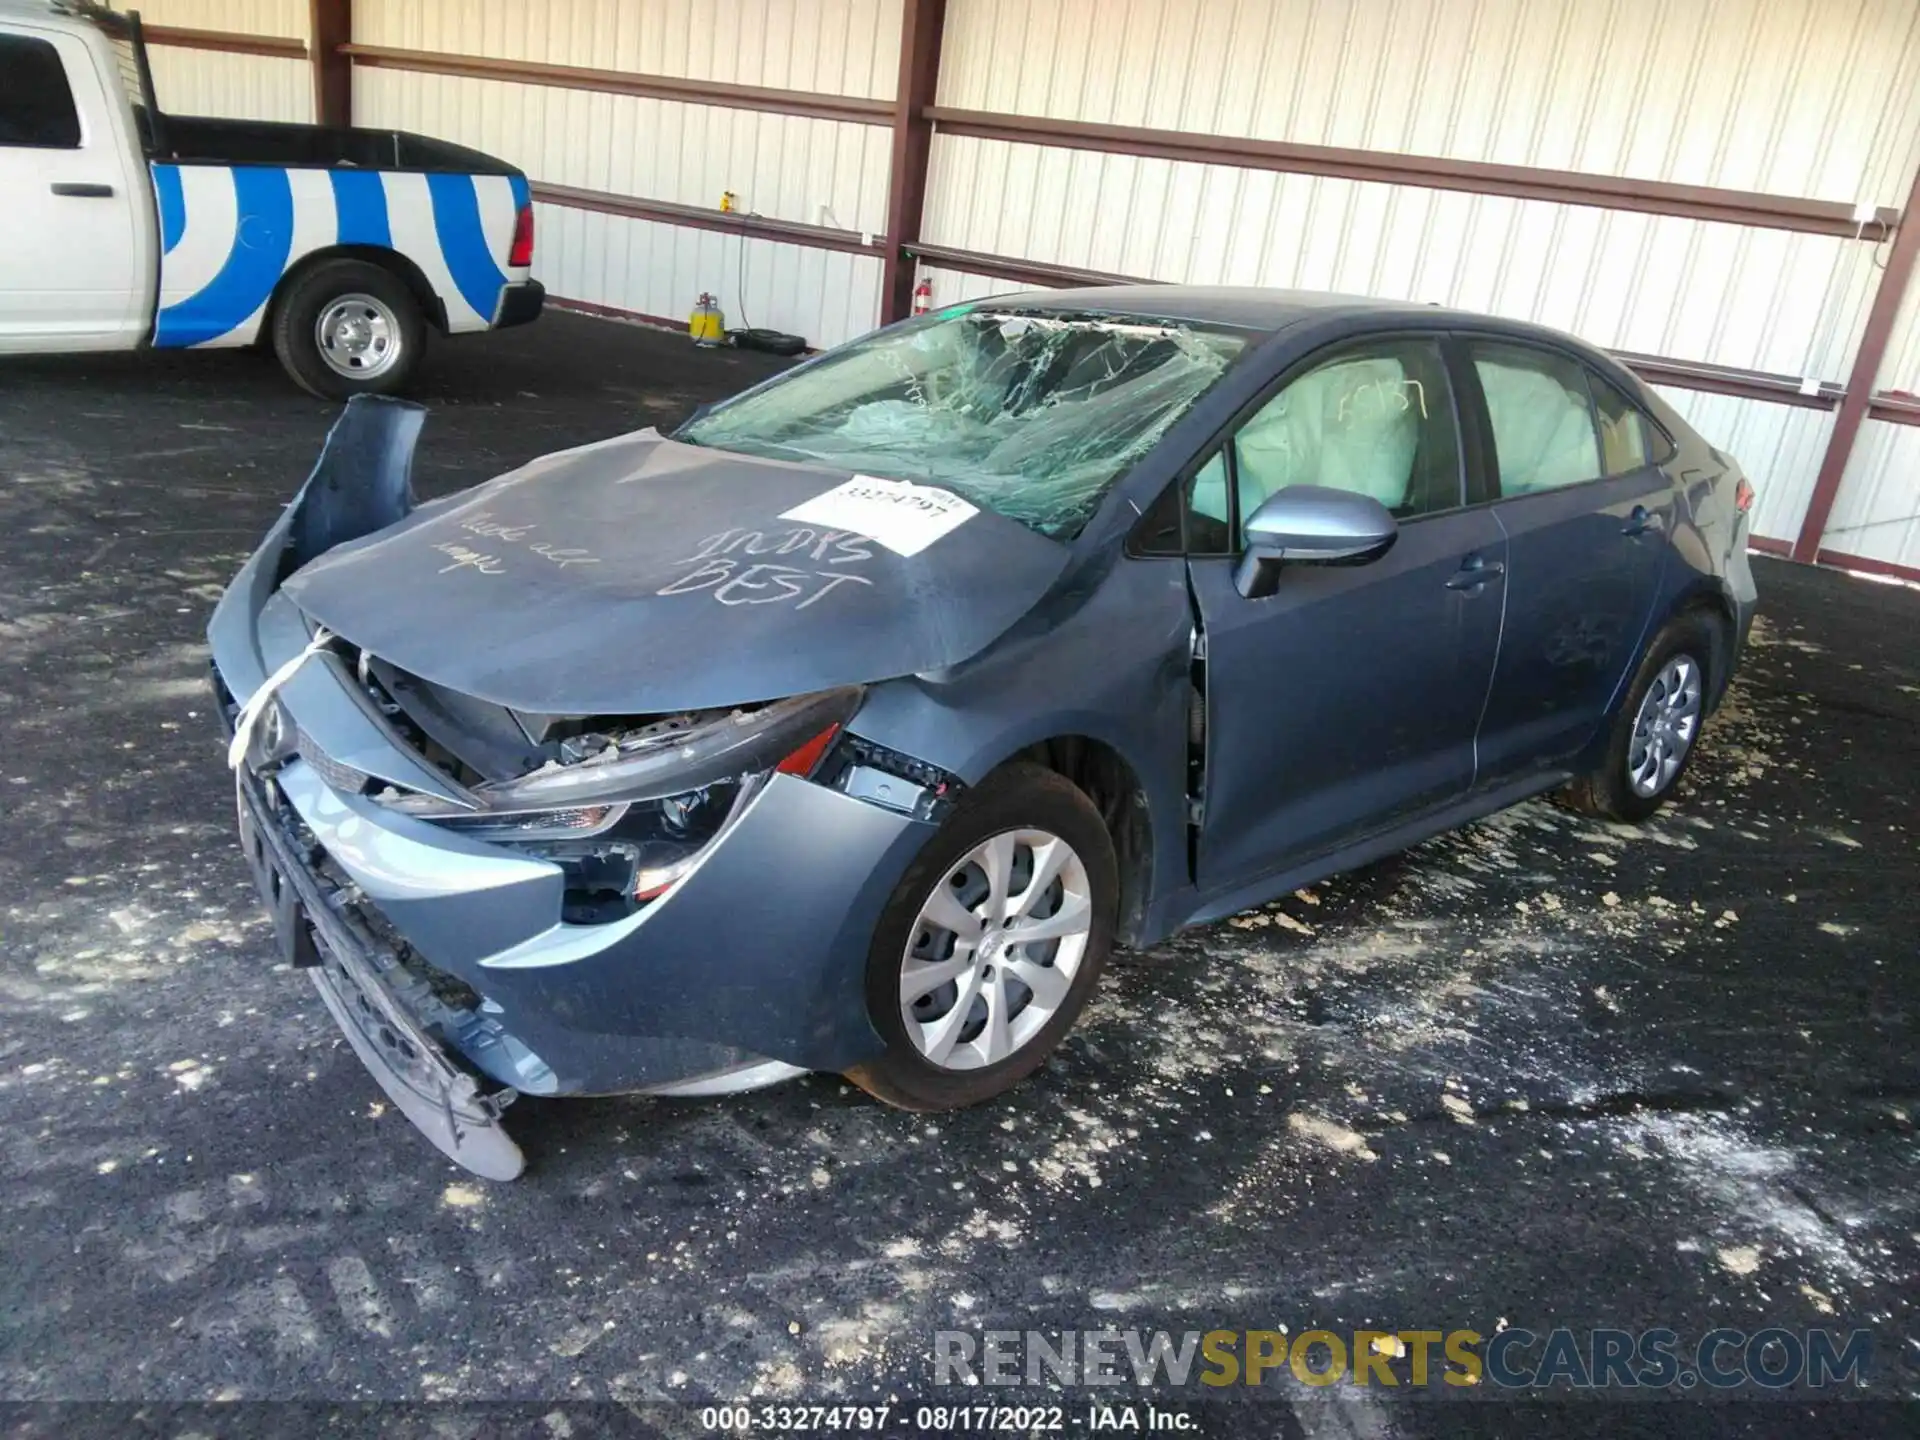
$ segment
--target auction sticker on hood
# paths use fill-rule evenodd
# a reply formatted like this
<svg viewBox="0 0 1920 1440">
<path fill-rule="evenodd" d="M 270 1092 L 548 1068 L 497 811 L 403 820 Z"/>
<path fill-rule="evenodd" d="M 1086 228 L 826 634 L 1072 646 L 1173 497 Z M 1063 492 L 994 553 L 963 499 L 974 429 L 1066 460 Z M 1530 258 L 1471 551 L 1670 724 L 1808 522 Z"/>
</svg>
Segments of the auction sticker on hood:
<svg viewBox="0 0 1920 1440">
<path fill-rule="evenodd" d="M 782 513 L 779 518 L 806 524 L 851 531 L 869 538 L 900 555 L 915 555 L 977 514 L 977 508 L 947 490 L 875 476 L 859 475 Z"/>
</svg>

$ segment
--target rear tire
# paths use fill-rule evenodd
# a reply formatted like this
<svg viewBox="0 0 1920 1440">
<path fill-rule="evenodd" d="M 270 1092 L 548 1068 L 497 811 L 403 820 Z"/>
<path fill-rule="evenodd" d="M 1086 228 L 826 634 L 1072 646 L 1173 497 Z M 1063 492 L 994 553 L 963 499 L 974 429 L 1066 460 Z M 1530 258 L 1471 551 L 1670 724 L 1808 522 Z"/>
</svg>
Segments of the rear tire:
<svg viewBox="0 0 1920 1440">
<path fill-rule="evenodd" d="M 1713 677 L 1708 668 L 1721 651 L 1710 620 L 1698 611 L 1679 614 L 1658 633 L 1646 651 L 1611 727 L 1604 756 L 1596 769 L 1575 780 L 1560 793 L 1564 803 L 1577 810 L 1627 822 L 1649 819 L 1671 797 L 1697 748 Z"/>
<path fill-rule="evenodd" d="M 877 924 L 867 964 L 867 999 L 871 1021 L 888 1046 L 884 1055 L 847 1072 L 849 1080 L 891 1105 L 919 1112 L 969 1106 L 999 1095 L 1039 1068 L 1071 1028 L 1092 991 L 1111 948 L 1119 888 L 1114 846 L 1099 812 L 1084 792 L 1060 775 L 1037 764 L 1018 762 L 1004 767 L 968 794 L 908 868 Z"/>
<path fill-rule="evenodd" d="M 425 348 L 426 329 L 420 307 L 406 283 L 389 271 L 365 261 L 342 259 L 321 263 L 298 277 L 274 306 L 271 327 L 272 347 L 286 371 L 303 389 L 324 399 L 343 400 L 362 393 L 390 393 L 402 387 L 412 375 Z"/>
</svg>

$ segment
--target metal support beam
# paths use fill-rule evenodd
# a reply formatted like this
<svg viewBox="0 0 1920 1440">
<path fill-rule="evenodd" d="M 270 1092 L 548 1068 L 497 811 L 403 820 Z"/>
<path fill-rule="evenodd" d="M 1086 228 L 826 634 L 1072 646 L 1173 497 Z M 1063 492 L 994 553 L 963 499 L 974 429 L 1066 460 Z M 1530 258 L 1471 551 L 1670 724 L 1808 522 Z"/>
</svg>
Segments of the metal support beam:
<svg viewBox="0 0 1920 1440">
<path fill-rule="evenodd" d="M 890 102 L 863 97 L 741 85 L 724 82 L 453 53 L 422 51 L 348 42 L 343 51 L 354 65 L 663 100 L 877 126 L 889 123 L 893 108 Z"/>
<path fill-rule="evenodd" d="M 352 0 L 310 0 L 310 48 L 313 70 L 315 122 L 324 126 L 348 129 L 352 123 L 352 85 L 351 62 L 344 49 L 352 40 Z"/>
<path fill-rule="evenodd" d="M 898 77 L 892 115 L 892 148 L 881 302 L 881 323 L 891 323 L 911 314 L 915 266 L 904 247 L 919 241 L 933 126 L 926 112 L 935 102 L 947 0 L 904 0 Z"/>
<path fill-rule="evenodd" d="M 298 38 L 248 33 L 216 31 L 185 27 L 141 24 L 141 35 L 148 45 L 296 60 L 308 58 L 307 44 Z"/>
<path fill-rule="evenodd" d="M 1866 321 L 1852 370 L 1792 555 L 1802 563 L 1814 563 L 1820 555 L 1821 541 L 1861 426 L 1873 403 L 1878 374 L 1920 250 L 1920 171 L 1918 167 Z"/>
<path fill-rule="evenodd" d="M 877 253 L 866 237 L 857 232 L 759 216 L 619 195 L 600 191 L 533 181 L 530 190 L 534 201 L 682 227 L 744 236 L 819 249 L 869 255 Z"/>
<path fill-rule="evenodd" d="M 1899 217 L 1883 207 L 1863 224 L 1847 203 L 1616 176 L 1360 149 L 959 109 L 934 105 L 926 115 L 944 134 L 1003 142 L 1245 168 L 1610 209 L 1849 238 L 1883 239 Z"/>
</svg>

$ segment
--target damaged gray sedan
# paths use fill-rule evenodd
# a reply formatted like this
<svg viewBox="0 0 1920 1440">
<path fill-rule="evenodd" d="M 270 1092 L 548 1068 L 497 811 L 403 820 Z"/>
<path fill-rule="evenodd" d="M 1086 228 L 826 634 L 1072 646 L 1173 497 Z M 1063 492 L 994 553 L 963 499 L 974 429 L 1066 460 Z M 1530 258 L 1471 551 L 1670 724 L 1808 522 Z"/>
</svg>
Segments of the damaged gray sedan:
<svg viewBox="0 0 1920 1440">
<path fill-rule="evenodd" d="M 287 961 L 308 969 L 347 1039 L 392 1100 L 448 1155 L 481 1175 L 508 1179 L 523 1163 L 500 1118 L 515 1094 L 727 1094 L 814 1070 L 844 1073 L 885 1102 L 922 1110 L 971 1104 L 1002 1092 L 1041 1065 L 1076 1020 L 1114 944 L 1144 946 L 1553 787 L 1623 820 L 1645 817 L 1669 796 L 1741 653 L 1756 598 L 1744 554 L 1751 489 L 1736 467 L 1609 357 L 1550 331 L 1424 307 L 1275 292 L 1145 287 L 1017 295 L 911 320 L 816 358 L 662 435 L 648 430 L 546 457 L 455 497 L 415 505 L 407 475 L 423 412 L 376 398 L 351 402 L 312 476 L 221 600 L 209 629 L 245 848 Z"/>
</svg>

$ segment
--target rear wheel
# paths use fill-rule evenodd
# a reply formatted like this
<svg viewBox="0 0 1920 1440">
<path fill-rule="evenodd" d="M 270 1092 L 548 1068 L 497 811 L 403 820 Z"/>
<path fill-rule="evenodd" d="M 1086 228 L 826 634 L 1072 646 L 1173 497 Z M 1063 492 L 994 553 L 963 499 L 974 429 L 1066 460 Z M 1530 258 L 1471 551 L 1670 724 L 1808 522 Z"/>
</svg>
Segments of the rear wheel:
<svg viewBox="0 0 1920 1440">
<path fill-rule="evenodd" d="M 301 387 L 322 398 L 345 399 L 360 393 L 390 393 L 406 383 L 424 350 L 425 328 L 419 305 L 404 282 L 387 270 L 360 260 L 337 260 L 319 264 L 296 280 L 274 308 L 271 342 L 284 368 Z"/>
<path fill-rule="evenodd" d="M 1575 808 L 1629 822 L 1647 819 L 1666 802 L 1692 757 L 1704 719 L 1709 679 L 1707 665 L 1717 651 L 1709 619 L 1698 613 L 1687 613 L 1671 621 L 1649 646 L 1612 728 L 1606 752 L 1598 768 L 1569 785 L 1562 797 Z"/>
<path fill-rule="evenodd" d="M 882 1056 L 847 1073 L 855 1083 L 889 1104 L 916 1110 L 937 1110 L 970 1105 L 1004 1092 L 1039 1067 L 1070 1029 L 1090 994 L 1111 947 L 1118 886 L 1113 844 L 1098 811 L 1082 791 L 1052 770 L 1024 762 L 1007 766 L 967 796 L 903 876 L 876 929 L 867 966 L 869 1014 L 888 1047 Z"/>
</svg>

